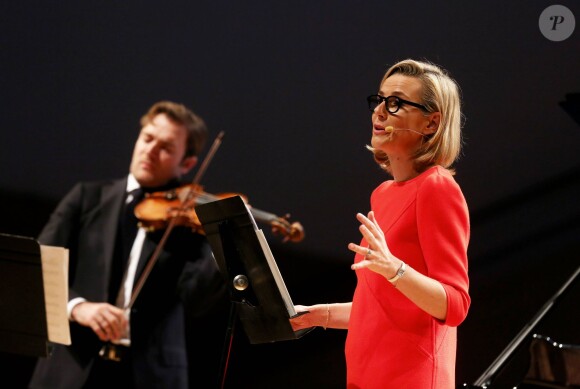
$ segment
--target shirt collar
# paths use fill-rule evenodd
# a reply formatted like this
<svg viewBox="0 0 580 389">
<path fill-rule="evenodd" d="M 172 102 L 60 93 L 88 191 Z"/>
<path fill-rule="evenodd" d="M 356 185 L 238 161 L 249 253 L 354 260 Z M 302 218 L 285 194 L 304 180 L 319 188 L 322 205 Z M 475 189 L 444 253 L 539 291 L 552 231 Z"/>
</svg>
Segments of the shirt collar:
<svg viewBox="0 0 580 389">
<path fill-rule="evenodd" d="M 160 187 L 152 188 L 143 188 L 146 193 L 158 191 L 165 191 L 174 188 L 179 187 L 180 183 L 178 179 L 173 179 L 166 184 Z M 134 176 L 130 173 L 128 176 L 127 182 L 126 193 L 130 193 L 135 190 L 141 188 L 141 186 Z"/>
<path fill-rule="evenodd" d="M 141 187 L 136 178 L 131 174 L 128 175 L 127 183 L 126 192 L 129 193 Z"/>
</svg>

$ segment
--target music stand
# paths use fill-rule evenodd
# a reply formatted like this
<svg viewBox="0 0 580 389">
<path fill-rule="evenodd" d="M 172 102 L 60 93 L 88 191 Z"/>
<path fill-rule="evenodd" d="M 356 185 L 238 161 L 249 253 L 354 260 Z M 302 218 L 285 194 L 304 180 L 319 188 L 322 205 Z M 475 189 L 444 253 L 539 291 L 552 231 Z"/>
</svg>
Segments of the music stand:
<svg viewBox="0 0 580 389">
<path fill-rule="evenodd" d="M 236 311 L 251 344 L 256 344 L 297 339 L 313 329 L 293 331 L 288 319 L 297 315 L 280 273 L 261 230 L 259 230 L 250 212 L 240 196 L 236 196 L 196 206 L 195 211 L 202 225 L 220 270 L 224 276 L 231 296 L 232 309 Z"/>
<path fill-rule="evenodd" d="M 42 271 L 40 246 L 35 239 L 10 235 L 0 234 L 0 273 L 2 277 L 0 284 L 0 351 L 33 356 L 47 356 L 49 352 L 48 345 L 48 334 Z"/>
</svg>

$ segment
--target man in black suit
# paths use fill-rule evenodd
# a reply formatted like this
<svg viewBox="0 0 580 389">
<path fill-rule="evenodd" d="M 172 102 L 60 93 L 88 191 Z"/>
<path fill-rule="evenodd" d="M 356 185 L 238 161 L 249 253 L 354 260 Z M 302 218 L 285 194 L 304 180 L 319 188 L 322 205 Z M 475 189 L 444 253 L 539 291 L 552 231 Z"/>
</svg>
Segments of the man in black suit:
<svg viewBox="0 0 580 389">
<path fill-rule="evenodd" d="M 207 242 L 202 235 L 192 233 L 190 227 L 176 227 L 172 231 L 134 304 L 128 307 L 133 289 L 148 260 L 158 245 L 164 231 L 146 232 L 144 228 L 137 229 L 132 207 L 142 197 L 142 192 L 163 191 L 179 186 L 179 178 L 189 172 L 197 163 L 197 157 L 207 137 L 204 121 L 183 105 L 165 101 L 154 104 L 141 120 L 142 127 L 135 145 L 128 177 L 115 180 L 77 184 L 62 200 L 39 236 L 41 244 L 67 247 L 70 251 L 69 280 L 69 313 L 72 343 L 69 347 L 56 345 L 51 356 L 38 360 L 29 388 L 187 388 L 189 379 L 186 346 L 185 317 L 200 317 L 225 300 L 225 287 Z M 102 351 L 111 349 L 115 351 L 114 355 Z M 194 309 L 186 314 L 185 306 Z"/>
</svg>

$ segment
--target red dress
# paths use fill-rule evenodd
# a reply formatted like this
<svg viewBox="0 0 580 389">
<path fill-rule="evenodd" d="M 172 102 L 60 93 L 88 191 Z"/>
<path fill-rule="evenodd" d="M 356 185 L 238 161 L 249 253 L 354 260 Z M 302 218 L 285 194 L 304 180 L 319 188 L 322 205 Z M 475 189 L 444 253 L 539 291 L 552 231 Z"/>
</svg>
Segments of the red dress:
<svg viewBox="0 0 580 389">
<path fill-rule="evenodd" d="M 432 389 L 455 388 L 456 327 L 465 319 L 470 303 L 468 291 L 467 252 L 469 237 L 469 219 L 467 205 L 460 189 L 450 173 L 446 169 L 436 166 L 405 182 L 386 181 L 375 189 L 371 197 L 371 207 L 379 224 L 385 233 L 387 244 L 393 254 L 419 272 L 442 283 L 447 295 L 448 311 L 446 321 L 440 321 L 420 309 L 380 275 L 367 269 L 357 270 L 358 283 L 354 294 L 345 351 L 347 366 L 347 384 L 349 389 L 394 388 L 428 388 Z M 362 261 L 362 256 L 357 254 L 354 262 Z M 361 245 L 368 246 L 364 238 Z"/>
</svg>

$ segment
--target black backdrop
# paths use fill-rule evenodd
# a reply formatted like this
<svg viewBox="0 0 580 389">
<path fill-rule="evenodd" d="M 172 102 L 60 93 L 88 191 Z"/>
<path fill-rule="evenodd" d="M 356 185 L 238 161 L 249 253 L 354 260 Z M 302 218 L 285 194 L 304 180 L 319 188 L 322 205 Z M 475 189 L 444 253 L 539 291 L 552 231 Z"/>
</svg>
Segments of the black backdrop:
<svg viewBox="0 0 580 389">
<path fill-rule="evenodd" d="M 224 142 L 202 181 L 209 192 L 235 191 L 246 194 L 254 207 L 280 214 L 289 213 L 306 228 L 306 239 L 298 245 L 282 245 L 272 238 L 275 254 L 295 303 L 306 304 L 349 300 L 355 284 L 346 243 L 359 240 L 354 213 L 367 210 L 369 192 L 385 178 L 363 147 L 369 139 L 370 122 L 364 98 L 375 91 L 387 65 L 407 57 L 431 60 L 446 67 L 462 86 L 465 118 L 465 149 L 457 168 L 457 179 L 465 193 L 473 217 L 470 256 L 472 306 L 469 317 L 460 328 L 457 370 L 458 383 L 474 381 L 578 265 L 580 160 L 578 123 L 558 104 L 570 93 L 579 93 L 580 42 L 577 31 L 564 42 L 551 42 L 539 32 L 538 17 L 551 1 L 429 3 L 380 1 L 331 1 L 280 3 L 219 1 L 61 2 L 54 4 L 34 1 L 4 4 L 0 19 L 0 86 L 1 138 L 0 166 L 1 232 L 36 236 L 56 202 L 76 181 L 126 175 L 139 118 L 154 101 L 168 99 L 188 104 L 207 121 L 213 136 L 225 130 Z M 276 379 L 281 387 L 342 387 L 344 380 L 343 331 L 316 331 L 302 340 L 250 347 L 239 332 L 234 346 L 228 379 L 243 387 L 267 387 Z M 580 343 L 574 324 L 578 319 L 576 287 L 539 328 L 563 342 Z M 30 369 L 30 359 L 5 354 L 1 357 L 9 377 L 23 383 Z M 560 1 L 574 13 L 580 14 L 576 1 Z"/>
</svg>

